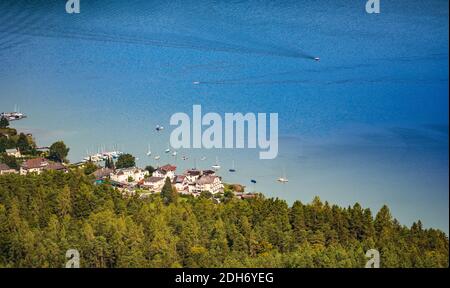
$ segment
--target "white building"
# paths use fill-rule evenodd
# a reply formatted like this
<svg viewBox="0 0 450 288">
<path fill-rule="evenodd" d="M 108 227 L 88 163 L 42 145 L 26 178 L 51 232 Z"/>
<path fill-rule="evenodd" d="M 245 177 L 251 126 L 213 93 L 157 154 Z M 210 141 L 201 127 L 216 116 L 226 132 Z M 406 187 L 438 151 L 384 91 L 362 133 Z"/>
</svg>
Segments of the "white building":
<svg viewBox="0 0 450 288">
<path fill-rule="evenodd" d="M 221 192 L 223 192 L 223 185 L 220 177 L 216 176 L 215 171 L 211 170 L 202 170 L 193 169 L 185 171 L 183 181 L 181 181 L 181 178 L 174 181 L 174 184 L 178 191 L 185 191 L 184 193 L 190 194 L 196 196 L 200 195 L 200 193 L 204 191 L 208 191 L 214 194 Z"/>
<path fill-rule="evenodd" d="M 12 156 L 16 158 L 21 158 L 22 156 L 19 150 L 20 149 L 13 148 L 15 149 L 6 149 L 6 151 L 5 151 L 8 156 Z"/>
<path fill-rule="evenodd" d="M 99 168 L 93 173 L 92 173 L 95 177 L 97 179 L 102 179 L 109 178 L 111 174 L 111 173 L 115 172 L 111 169 L 107 168 Z"/>
<path fill-rule="evenodd" d="M 156 193 L 160 193 L 165 183 L 165 178 L 163 177 L 159 177 L 151 176 L 153 177 L 146 178 L 143 183 L 142 188 L 144 188 Z"/>
<path fill-rule="evenodd" d="M 158 168 L 152 173 L 153 178 L 154 177 L 164 178 L 169 177 L 171 181 L 173 181 L 175 177 L 176 166 L 173 166 L 169 164 L 166 165 Z"/>
<path fill-rule="evenodd" d="M 20 168 L 20 175 L 25 175 L 29 173 L 34 173 L 41 174 L 50 163 L 49 162 L 49 161 L 43 158 L 33 158 L 35 159 L 30 159 L 22 163 L 21 167 Z"/>
<path fill-rule="evenodd" d="M 7 165 L 2 163 L 0 163 L 0 175 L 13 174 L 18 173 L 18 171 L 15 171 L 17 170 L 11 168 Z"/>
<path fill-rule="evenodd" d="M 220 178 L 221 177 L 208 175 L 202 175 L 196 182 L 195 188 L 196 192 L 208 191 L 214 194 L 222 192 L 224 187 Z"/>
<path fill-rule="evenodd" d="M 149 175 L 149 172 L 145 170 L 139 168 L 133 167 L 134 168 L 129 168 L 119 169 L 112 173 L 111 172 L 110 179 L 113 181 L 121 183 L 137 182 L 141 182 L 145 177 Z"/>
<path fill-rule="evenodd" d="M 51 162 L 43 169 L 45 170 L 62 171 L 60 172 L 68 173 L 69 169 L 61 163 L 56 162 Z"/>
<path fill-rule="evenodd" d="M 196 182 L 200 177 L 202 175 L 202 171 L 194 169 L 190 169 L 192 170 L 187 170 L 184 175 L 186 176 L 186 179 L 187 183 L 191 185 L 196 183 Z"/>
<path fill-rule="evenodd" d="M 64 164 L 56 162 L 51 162 L 46 159 L 42 158 L 33 158 L 35 159 L 30 159 L 22 163 L 21 167 L 20 168 L 20 175 L 25 175 L 29 173 L 35 173 L 39 175 L 40 174 L 45 171 L 61 171 L 67 173 L 69 170 Z"/>
<path fill-rule="evenodd" d="M 186 176 L 184 175 L 176 175 L 173 181 L 173 185 L 180 194 L 190 194 L 189 191 L 189 185 L 186 179 Z"/>
</svg>

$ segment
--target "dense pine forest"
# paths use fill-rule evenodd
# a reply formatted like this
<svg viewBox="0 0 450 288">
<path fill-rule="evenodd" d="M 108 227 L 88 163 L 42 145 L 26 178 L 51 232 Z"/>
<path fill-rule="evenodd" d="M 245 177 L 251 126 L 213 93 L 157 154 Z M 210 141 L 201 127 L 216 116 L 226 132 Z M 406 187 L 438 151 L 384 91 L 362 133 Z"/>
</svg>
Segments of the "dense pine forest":
<svg viewBox="0 0 450 288">
<path fill-rule="evenodd" d="M 244 200 L 228 198 L 218 205 L 206 197 L 191 198 L 173 197 L 169 202 L 158 195 L 145 199 L 134 197 L 124 197 L 108 184 L 94 185 L 92 180 L 81 171 L 71 171 L 70 173 L 48 172 L 41 175 L 20 176 L 15 174 L 0 176 L 0 267 L 64 267 L 67 260 L 64 255 L 68 249 L 76 249 L 80 251 L 81 267 L 364 267 L 367 260 L 364 253 L 370 249 L 379 249 L 381 256 L 381 267 L 448 267 L 449 253 L 449 240 L 441 230 L 424 229 L 420 221 L 409 227 L 401 226 L 385 205 L 375 216 L 369 209 L 364 209 L 358 204 L 345 208 L 331 205 L 316 198 L 309 204 L 295 202 L 290 208 L 284 200 L 259 198 Z"/>
</svg>

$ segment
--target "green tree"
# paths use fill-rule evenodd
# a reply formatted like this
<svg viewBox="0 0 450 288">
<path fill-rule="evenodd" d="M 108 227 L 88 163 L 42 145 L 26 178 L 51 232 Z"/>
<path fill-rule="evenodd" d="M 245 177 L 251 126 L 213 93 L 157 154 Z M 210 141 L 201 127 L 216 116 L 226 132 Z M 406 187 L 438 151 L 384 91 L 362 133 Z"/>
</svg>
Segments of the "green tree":
<svg viewBox="0 0 450 288">
<path fill-rule="evenodd" d="M 0 128 L 7 128 L 9 126 L 9 122 L 7 118 L 3 117 L 1 117 L 0 122 Z"/>
<path fill-rule="evenodd" d="M 393 222 L 391 213 L 389 208 L 385 205 L 383 205 L 383 206 L 377 214 L 375 218 L 374 226 L 376 234 L 377 234 L 378 240 L 381 244 L 385 244 L 389 239 L 392 239 L 393 233 Z"/>
<path fill-rule="evenodd" d="M 207 199 L 211 199 L 213 196 L 213 194 L 209 191 L 203 191 L 200 193 L 200 197 Z"/>
<path fill-rule="evenodd" d="M 10 168 L 15 169 L 19 169 L 19 164 L 17 160 L 14 156 L 10 156 L 5 153 L 4 153 L 0 155 L 0 163 L 3 163 L 10 167 Z"/>
<path fill-rule="evenodd" d="M 212 256 L 212 261 L 216 262 L 216 265 L 222 264 L 224 260 L 229 251 L 224 222 L 220 218 L 214 223 L 214 227 L 211 234 L 211 242 L 209 254 Z"/>
<path fill-rule="evenodd" d="M 166 177 L 164 186 L 162 187 L 161 194 L 162 199 L 165 204 L 168 204 L 176 202 L 177 197 L 177 193 L 172 185 L 171 181 L 169 177 Z"/>
<path fill-rule="evenodd" d="M 29 141 L 28 137 L 23 133 L 20 133 L 17 142 L 17 147 L 20 151 L 22 153 L 26 154 L 30 152 L 32 148 L 32 146 Z"/>
<path fill-rule="evenodd" d="M 67 185 L 58 193 L 57 194 L 56 198 L 57 210 L 57 214 L 62 218 L 67 215 L 68 215 L 72 212 L 72 208 L 71 195 L 70 189 Z"/>
<path fill-rule="evenodd" d="M 63 141 L 59 141 L 54 143 L 50 146 L 49 153 L 49 159 L 55 161 L 59 162 L 63 162 L 66 161 L 66 158 L 70 149 L 67 147 Z"/>
<path fill-rule="evenodd" d="M 8 138 L 0 134 L 0 153 L 4 153 L 6 151 L 8 143 Z"/>
<path fill-rule="evenodd" d="M 149 172 L 150 175 L 152 175 L 152 173 L 156 170 L 153 166 L 149 165 L 145 167 L 145 170 Z"/>
<path fill-rule="evenodd" d="M 305 241 L 307 236 L 304 212 L 303 204 L 299 201 L 295 201 L 291 209 L 290 210 L 290 223 L 291 223 L 294 235 L 294 238 L 297 243 L 301 243 Z"/>
<path fill-rule="evenodd" d="M 105 168 L 111 169 L 114 170 L 115 168 L 114 160 L 110 157 L 108 157 L 105 161 Z"/>
<path fill-rule="evenodd" d="M 167 219 L 165 219 L 164 215 L 159 214 L 152 220 L 151 227 L 153 232 L 153 236 L 151 240 L 148 244 L 148 256 L 150 259 L 150 267 L 166 268 L 175 267 L 179 266 L 178 258 L 179 258 L 176 247 L 177 240 L 178 240 L 172 232 L 170 227 L 167 222 Z"/>
<path fill-rule="evenodd" d="M 172 205 L 165 205 L 162 197 L 152 195 L 144 200 L 136 196 L 125 195 L 108 184 L 94 185 L 92 178 L 75 169 L 65 173 L 43 173 L 39 175 L 18 176 L 13 174 L 0 176 L 0 267 L 61 267 L 65 263 L 64 251 L 70 248 L 78 249 L 81 254 L 81 267 L 287 267 L 364 267 L 367 260 L 365 254 L 368 249 L 376 249 L 381 252 L 382 267 L 449 267 L 449 241 L 447 235 L 438 229 L 425 228 L 419 220 L 409 228 L 396 221 L 386 205 L 379 211 L 374 220 L 369 209 L 365 209 L 358 204 L 344 208 L 316 200 L 308 204 L 295 202 L 290 208 L 284 200 L 259 197 L 243 201 L 235 198 L 228 201 L 215 204 L 210 199 L 189 197 Z M 169 198 L 176 195 L 167 179 L 164 192 Z"/>
<path fill-rule="evenodd" d="M 117 169 L 128 168 L 136 166 L 135 162 L 135 158 L 133 155 L 129 154 L 123 154 L 119 156 L 118 159 L 116 163 L 116 167 Z"/>
<path fill-rule="evenodd" d="M 96 164 L 91 161 L 88 161 L 84 166 L 84 171 L 85 175 L 90 175 L 95 172 L 95 171 L 99 169 L 99 168 Z"/>
</svg>

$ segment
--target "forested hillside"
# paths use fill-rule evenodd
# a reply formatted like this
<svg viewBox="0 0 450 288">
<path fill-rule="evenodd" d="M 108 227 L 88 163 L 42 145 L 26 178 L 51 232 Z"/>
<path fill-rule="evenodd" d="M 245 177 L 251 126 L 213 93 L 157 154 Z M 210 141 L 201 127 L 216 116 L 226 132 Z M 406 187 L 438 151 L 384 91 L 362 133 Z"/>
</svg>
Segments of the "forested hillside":
<svg viewBox="0 0 450 288">
<path fill-rule="evenodd" d="M 178 198 L 177 202 L 166 205 L 158 195 L 142 200 L 137 198 L 125 198 L 117 191 L 105 184 L 94 186 L 92 180 L 81 172 L 73 171 L 67 174 L 56 172 L 47 172 L 40 176 L 30 175 L 26 176 L 10 175 L 0 176 L 0 267 L 64 267 L 66 261 L 65 252 L 69 249 L 79 249 L 82 267 L 364 267 L 367 260 L 364 253 L 369 249 L 378 249 L 381 254 L 381 267 L 448 267 L 448 238 L 442 231 L 431 229 L 424 229 L 419 221 L 410 228 L 401 225 L 394 219 L 386 205 L 375 215 L 358 204 L 345 208 L 323 203 L 317 198 L 310 204 L 295 202 L 291 208 L 283 200 L 258 198 L 246 200 L 232 199 L 220 204 L 214 204 L 209 198 Z"/>
</svg>

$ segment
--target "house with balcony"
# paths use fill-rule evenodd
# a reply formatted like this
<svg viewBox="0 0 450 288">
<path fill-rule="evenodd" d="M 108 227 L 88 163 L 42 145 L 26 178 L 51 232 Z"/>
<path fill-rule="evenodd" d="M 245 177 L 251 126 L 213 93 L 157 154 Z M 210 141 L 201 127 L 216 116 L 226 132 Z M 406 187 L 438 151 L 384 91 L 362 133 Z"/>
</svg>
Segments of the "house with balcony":
<svg viewBox="0 0 450 288">
<path fill-rule="evenodd" d="M 145 177 L 149 175 L 149 172 L 140 168 L 134 167 L 130 168 L 118 169 L 110 174 L 110 179 L 115 182 L 122 183 L 130 183 L 134 182 L 136 183 L 140 182 L 145 179 Z"/>
<path fill-rule="evenodd" d="M 5 153 L 9 156 L 11 156 L 17 158 L 21 158 L 22 156 L 20 150 L 16 148 L 12 149 L 6 149 Z"/>
<path fill-rule="evenodd" d="M 220 177 L 216 176 L 207 175 L 203 175 L 196 181 L 194 191 L 197 192 L 207 191 L 213 193 L 211 194 L 216 194 L 222 192 L 223 192 L 224 185 L 223 184 Z"/>
<path fill-rule="evenodd" d="M 184 175 L 186 178 L 187 183 L 191 185 L 196 183 L 196 182 L 200 177 L 202 175 L 202 171 L 200 170 L 195 169 L 191 169 L 186 171 L 185 171 Z"/>
<path fill-rule="evenodd" d="M 50 163 L 47 159 L 43 158 L 33 158 L 35 159 L 31 159 L 24 161 L 20 167 L 20 175 L 26 175 L 29 173 L 35 173 L 39 175 L 40 174 L 45 171 L 45 169 Z"/>
<path fill-rule="evenodd" d="M 0 175 L 13 174 L 19 173 L 18 172 L 18 171 L 9 167 L 8 165 L 1 163 L 0 164 Z"/>
<path fill-rule="evenodd" d="M 173 181 L 173 185 L 180 194 L 185 194 L 185 195 L 189 194 L 189 185 L 185 175 L 176 175 Z"/>
<path fill-rule="evenodd" d="M 68 173 L 69 169 L 61 163 L 57 162 L 50 162 L 45 168 L 44 166 L 44 171 L 59 171 L 61 172 Z"/>
<path fill-rule="evenodd" d="M 140 187 L 146 189 L 155 193 L 160 193 L 165 183 L 165 179 L 167 178 L 161 177 L 156 177 L 154 176 L 144 179 L 143 183 Z"/>
<path fill-rule="evenodd" d="M 152 174 L 153 177 L 157 177 L 164 178 L 169 177 L 171 181 L 173 181 L 175 177 L 175 172 L 177 167 L 169 164 L 168 164 L 161 167 L 158 167 Z"/>
<path fill-rule="evenodd" d="M 108 168 L 100 168 L 91 174 L 97 179 L 95 180 L 103 180 L 109 178 L 110 176 L 114 171 L 112 169 Z"/>
</svg>

